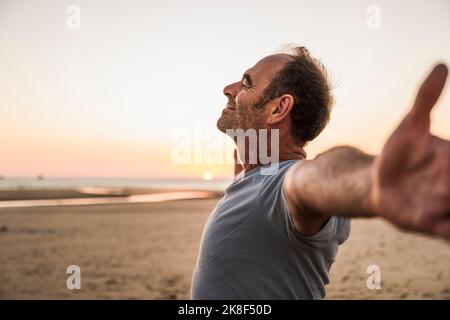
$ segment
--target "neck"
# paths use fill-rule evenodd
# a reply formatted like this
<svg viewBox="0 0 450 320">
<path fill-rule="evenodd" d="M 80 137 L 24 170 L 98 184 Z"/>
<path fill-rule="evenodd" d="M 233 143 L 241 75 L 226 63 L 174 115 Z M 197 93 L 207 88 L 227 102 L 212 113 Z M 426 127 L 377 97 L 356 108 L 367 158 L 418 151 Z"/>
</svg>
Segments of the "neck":
<svg viewBox="0 0 450 320">
<path fill-rule="evenodd" d="M 306 159 L 306 153 L 303 147 L 297 146 L 292 146 L 292 147 L 280 150 L 278 159 L 275 161 L 271 161 L 271 163 L 281 162 L 289 160 L 301 160 Z M 247 172 L 251 170 L 259 167 L 263 165 L 259 160 L 259 156 L 258 159 L 257 163 L 253 164 L 249 163 L 249 161 L 244 161 L 246 162 L 242 165 L 244 171 Z M 245 153 L 247 155 L 249 154 L 249 150 L 247 149 Z M 248 156 L 246 156 L 247 160 L 248 160 Z"/>
</svg>

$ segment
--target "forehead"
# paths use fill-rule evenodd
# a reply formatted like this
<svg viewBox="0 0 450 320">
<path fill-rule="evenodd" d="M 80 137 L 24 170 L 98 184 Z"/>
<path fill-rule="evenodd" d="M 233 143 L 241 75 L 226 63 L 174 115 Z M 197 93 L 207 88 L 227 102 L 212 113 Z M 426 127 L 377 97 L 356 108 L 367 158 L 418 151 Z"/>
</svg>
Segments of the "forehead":
<svg viewBox="0 0 450 320">
<path fill-rule="evenodd" d="M 292 57 L 287 54 L 276 54 L 274 55 L 266 56 L 259 61 L 252 67 L 246 71 L 246 74 L 250 75 L 254 82 L 269 82 L 282 68 L 287 62 L 291 61 Z"/>
</svg>

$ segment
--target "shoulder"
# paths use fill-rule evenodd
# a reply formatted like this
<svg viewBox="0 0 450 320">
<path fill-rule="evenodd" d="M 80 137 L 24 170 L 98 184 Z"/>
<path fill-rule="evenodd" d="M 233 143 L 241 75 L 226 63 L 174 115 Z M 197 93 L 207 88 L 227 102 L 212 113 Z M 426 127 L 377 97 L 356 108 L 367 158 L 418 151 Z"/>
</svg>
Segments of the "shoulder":
<svg viewBox="0 0 450 320">
<path fill-rule="evenodd" d="M 266 168 L 262 168 L 260 173 L 261 177 L 261 186 L 260 192 L 261 200 L 268 199 L 273 199 L 282 189 L 285 176 L 289 168 L 293 165 L 299 161 L 295 160 L 289 160 Z"/>
<path fill-rule="evenodd" d="M 271 186 L 276 185 L 283 181 L 285 175 L 292 166 L 301 161 L 297 160 L 291 160 L 276 164 L 269 167 L 261 168 L 260 175 L 263 177 L 262 182 L 262 186 L 267 188 Z"/>
</svg>

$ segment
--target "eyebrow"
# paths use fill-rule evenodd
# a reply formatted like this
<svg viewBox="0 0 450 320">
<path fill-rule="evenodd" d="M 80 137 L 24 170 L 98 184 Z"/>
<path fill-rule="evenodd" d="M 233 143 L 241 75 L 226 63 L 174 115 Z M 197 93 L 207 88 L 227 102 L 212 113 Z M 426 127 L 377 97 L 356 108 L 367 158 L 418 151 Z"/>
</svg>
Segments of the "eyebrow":
<svg viewBox="0 0 450 320">
<path fill-rule="evenodd" d="M 252 79 L 251 78 L 249 74 L 248 73 L 244 73 L 243 75 L 243 79 L 244 79 L 248 82 L 250 86 L 253 85 Z"/>
</svg>

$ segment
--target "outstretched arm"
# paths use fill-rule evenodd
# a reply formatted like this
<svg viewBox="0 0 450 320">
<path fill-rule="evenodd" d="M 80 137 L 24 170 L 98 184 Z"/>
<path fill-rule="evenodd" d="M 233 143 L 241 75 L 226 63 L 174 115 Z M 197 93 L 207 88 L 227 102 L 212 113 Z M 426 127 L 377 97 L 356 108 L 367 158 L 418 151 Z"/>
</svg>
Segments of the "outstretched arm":
<svg viewBox="0 0 450 320">
<path fill-rule="evenodd" d="M 374 157 L 366 154 L 359 150 L 352 147 L 343 146 L 333 148 L 319 155 L 313 160 L 299 161 L 290 168 L 286 174 L 283 187 L 289 209 L 292 215 L 293 221 L 298 231 L 303 234 L 308 235 L 316 233 L 328 219 L 331 215 L 354 217 L 358 216 L 369 217 L 376 214 L 371 202 L 372 170 L 374 162 Z"/>
<path fill-rule="evenodd" d="M 316 233 L 331 215 L 350 216 L 381 216 L 403 229 L 441 236 L 450 240 L 450 142 L 430 134 L 430 113 L 444 86 L 448 71 L 444 65 L 438 65 L 430 74 L 421 87 L 413 107 L 387 141 L 378 157 L 373 157 L 351 147 L 342 147 L 334 148 L 309 161 L 300 161 L 291 167 L 286 174 L 283 188 L 294 223 L 299 232 L 307 235 Z"/>
</svg>

